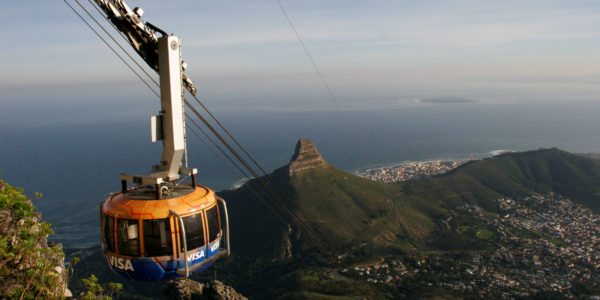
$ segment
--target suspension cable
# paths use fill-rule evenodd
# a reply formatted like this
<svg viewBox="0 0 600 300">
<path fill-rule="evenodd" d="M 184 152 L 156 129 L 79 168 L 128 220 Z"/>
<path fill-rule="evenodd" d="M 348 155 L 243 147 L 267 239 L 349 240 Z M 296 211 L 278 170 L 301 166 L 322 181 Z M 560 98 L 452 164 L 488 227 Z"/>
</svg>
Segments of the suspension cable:
<svg viewBox="0 0 600 300">
<path fill-rule="evenodd" d="M 100 27 L 125 54 L 129 57 L 131 61 L 135 63 L 144 74 L 149 78 L 158 86 L 159 86 L 159 84 L 141 65 L 133 58 L 129 52 L 125 50 L 123 46 L 104 28 L 104 26 L 99 23 L 95 17 L 93 17 L 91 13 L 81 4 L 79 0 L 74 0 L 95 23 Z M 98 9 L 95 5 L 94 7 Z M 114 28 L 114 23 L 113 26 Z"/>
<path fill-rule="evenodd" d="M 295 219 L 299 226 L 305 230 L 308 235 L 306 241 L 314 247 L 319 248 L 314 242 L 315 240 L 311 227 L 275 194 L 269 187 L 265 179 L 274 187 L 276 186 L 260 165 L 256 161 L 210 111 L 195 95 L 194 98 L 228 136 L 256 166 L 260 169 L 264 176 L 260 176 L 245 160 L 222 136 L 184 97 L 185 103 L 202 122 L 219 140 L 254 177 L 261 186 L 267 191 L 269 196 L 279 204 L 283 210 L 289 214 L 291 218 Z M 110 44 L 107 40 L 103 38 L 97 30 L 71 5 L 65 0 L 63 0 L 76 15 L 115 53 L 128 67 L 156 96 L 160 98 L 160 96 L 150 85 Z M 152 80 L 155 85 L 159 84 L 144 69 L 140 64 L 135 61 L 129 54 L 95 18 L 78 0 L 74 0 L 103 31 L 113 40 L 142 71 L 147 76 Z M 268 205 L 264 199 L 257 192 L 253 190 L 255 194 L 274 214 L 278 215 L 277 211 Z M 233 163 L 230 157 L 223 151 L 222 153 Z M 218 145 L 211 138 L 211 143 L 218 147 Z M 286 224 L 285 220 L 279 216 L 280 220 Z M 238 168 L 237 164 L 233 164 Z"/>
<path fill-rule="evenodd" d="M 111 26 L 125 41 L 129 43 L 129 41 L 123 32 L 120 31 L 116 26 L 116 25 L 111 22 L 108 22 Z M 92 7 L 94 7 L 97 12 L 106 19 L 108 19 L 108 18 L 104 13 L 93 1 L 94 0 L 88 0 L 88 1 Z"/>
<path fill-rule="evenodd" d="M 283 209 L 303 227 L 307 232 L 307 234 L 313 235 L 312 231 L 302 218 L 301 218 L 291 209 L 269 188 L 269 184 L 265 180 L 265 179 L 269 182 L 271 186 L 276 187 L 271 180 L 268 175 L 264 176 L 259 176 L 256 172 L 240 155 L 222 136 L 193 106 L 191 106 L 187 100 L 184 100 L 193 113 L 197 116 L 200 120 L 228 149 L 256 179 L 260 182 L 264 189 L 268 192 L 272 199 L 279 203 Z"/>
<path fill-rule="evenodd" d="M 304 51 L 327 93 L 337 109 L 337 111 L 340 116 L 342 120 L 348 122 L 348 118 L 340 106 L 338 99 L 327 81 L 324 76 L 314 58 L 300 34 L 291 18 L 286 9 L 280 0 L 275 0 L 284 16 L 291 28 L 298 41 Z M 364 143 L 359 143 L 356 135 L 352 134 L 352 138 L 356 145 L 362 145 L 364 149 Z M 362 156 L 367 161 L 369 165 L 373 165 L 372 161 L 366 153 L 363 153 Z M 392 196 L 389 192 L 386 186 L 384 185 L 383 190 L 387 197 L 392 198 Z"/>
<path fill-rule="evenodd" d="M 212 145 L 208 143 L 210 142 L 205 141 L 205 139 L 201 137 L 199 133 L 195 131 L 198 130 L 203 131 L 201 130 L 203 129 L 199 128 L 194 129 L 193 127 L 188 124 L 186 124 L 187 130 L 188 130 L 193 133 L 192 134 L 198 138 L 206 148 L 210 150 L 210 152 L 224 164 L 232 174 L 234 174 L 237 176 L 241 176 L 244 178 L 246 177 L 238 171 L 234 170 L 232 166 L 224 160 L 224 158 L 214 149 L 212 148 L 216 145 Z M 186 116 L 190 122 L 194 122 L 191 118 L 191 117 L 186 114 Z"/>
<path fill-rule="evenodd" d="M 160 96 L 142 77 L 115 49 L 110 45 L 90 23 L 85 20 L 83 16 L 71 5 L 65 0 L 63 0 L 64 3 L 69 6 L 70 9 L 89 27 L 112 51 L 122 62 L 126 64 L 129 69 L 151 90 L 156 96 L 160 97 Z"/>
<path fill-rule="evenodd" d="M 259 200 L 272 211 L 277 218 L 283 223 L 287 223 L 283 217 L 263 199 L 255 189 L 252 183 L 252 179 L 231 159 L 221 147 L 216 144 L 204 130 L 186 113 L 186 115 L 192 123 L 211 143 L 218 148 L 221 153 L 232 163 L 245 178 L 249 178 L 248 182 L 248 187 L 254 195 L 256 195 Z M 199 138 L 201 137 L 193 130 L 190 131 Z M 208 147 L 208 144 L 204 144 Z"/>
<path fill-rule="evenodd" d="M 276 0 L 283 14 L 287 20 L 295 35 L 297 39 L 301 45 L 304 51 L 311 63 L 322 83 L 329 95 L 331 99 L 339 111 L 341 109 L 337 98 L 330 87 L 328 83 L 325 79 L 321 71 L 308 48 L 304 42 L 295 25 L 292 21 L 287 11 L 283 5 L 280 0 Z"/>
</svg>

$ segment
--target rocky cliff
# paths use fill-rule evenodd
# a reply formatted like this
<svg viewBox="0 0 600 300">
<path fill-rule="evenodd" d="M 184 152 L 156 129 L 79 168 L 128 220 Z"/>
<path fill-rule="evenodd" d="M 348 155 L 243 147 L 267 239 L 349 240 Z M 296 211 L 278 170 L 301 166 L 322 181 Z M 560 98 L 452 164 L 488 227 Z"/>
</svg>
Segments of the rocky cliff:
<svg viewBox="0 0 600 300">
<path fill-rule="evenodd" d="M 68 275 L 64 265 L 64 255 L 60 245 L 48 245 L 47 236 L 52 233 L 51 227 L 48 223 L 42 222 L 40 216 L 29 199 L 24 195 L 22 190 L 15 188 L 0 180 L 0 299 L 56 299 L 71 295 L 66 285 Z"/>
<path fill-rule="evenodd" d="M 169 298 L 173 299 L 184 300 L 246 300 L 247 298 L 236 292 L 233 288 L 215 280 L 206 283 L 202 283 L 192 280 L 187 279 L 183 280 L 174 281 L 171 285 L 171 291 Z"/>
<path fill-rule="evenodd" d="M 326 166 L 326 162 L 318 151 L 314 143 L 307 139 L 301 138 L 297 143 L 296 147 L 295 152 L 289 165 L 289 175 L 292 176 L 307 170 L 321 167 Z"/>
</svg>

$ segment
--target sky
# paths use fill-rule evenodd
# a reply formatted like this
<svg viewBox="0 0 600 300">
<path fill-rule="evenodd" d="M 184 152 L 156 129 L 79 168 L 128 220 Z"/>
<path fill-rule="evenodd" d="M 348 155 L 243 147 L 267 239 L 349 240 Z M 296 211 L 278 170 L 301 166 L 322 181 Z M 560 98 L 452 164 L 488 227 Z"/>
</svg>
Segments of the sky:
<svg viewBox="0 0 600 300">
<path fill-rule="evenodd" d="M 342 109 L 368 109 L 373 106 L 411 105 L 420 99 L 443 97 L 462 97 L 490 103 L 534 102 L 597 102 L 600 89 L 600 3 L 596 1 L 558 0 L 504 1 L 303 0 L 280 0 Z M 183 56 L 189 65 L 188 74 L 197 83 L 201 97 L 216 110 L 309 110 L 332 109 L 335 105 L 275 0 L 132 1 L 127 1 L 131 7 L 140 6 L 145 10 L 144 19 L 183 38 Z M 136 103 L 153 96 L 139 80 L 75 15 L 62 0 L 44 1 L 5 1 L 0 12 L 0 25 L 3 35 L 0 81 L 0 101 L 25 107 L 41 102 L 50 106 L 57 103 Z M 80 0 L 90 8 L 88 1 Z"/>
<path fill-rule="evenodd" d="M 330 95 L 279 6 L 277 0 L 187 0 L 181 1 L 129 0 L 130 7 L 142 6 L 145 20 L 183 39 L 183 56 L 189 66 L 186 72 L 196 83 L 199 97 L 268 171 L 287 163 L 297 138 L 312 138 L 331 164 L 348 169 L 419 159 L 457 157 L 499 149 L 521 150 L 554 147 L 579 152 L 600 152 L 600 139 L 597 134 L 600 87 L 600 2 L 585 0 L 280 0 L 331 91 Z M 89 220 L 97 208 L 98 196 L 119 186 L 115 173 L 143 171 L 156 162 L 161 145 L 149 143 L 149 117 L 160 112 L 159 100 L 61 0 L 2 1 L 0 12 L 0 163 L 0 176 L 16 185 L 47 194 L 40 207 L 46 217 L 53 210 L 68 214 L 75 203 L 85 203 L 88 210 L 77 208 L 79 218 Z M 209 185 L 221 189 L 241 178 L 204 146 L 201 139 L 191 138 L 190 165 L 200 167 L 201 177 Z M 56 213 L 51 222 L 70 219 Z M 85 176 L 78 176 L 86 166 L 94 166 Z M 91 10 L 90 0 L 78 0 Z M 63 199 L 63 190 L 68 190 L 68 200 Z M 453 104 L 438 104 L 447 99 Z"/>
</svg>

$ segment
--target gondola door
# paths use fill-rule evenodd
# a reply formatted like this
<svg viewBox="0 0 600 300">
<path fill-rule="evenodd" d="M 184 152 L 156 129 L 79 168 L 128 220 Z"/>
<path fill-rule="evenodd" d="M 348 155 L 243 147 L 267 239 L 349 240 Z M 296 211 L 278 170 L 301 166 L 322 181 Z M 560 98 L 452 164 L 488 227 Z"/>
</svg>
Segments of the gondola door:
<svg viewBox="0 0 600 300">
<path fill-rule="evenodd" d="M 206 235 L 208 243 L 207 246 L 207 250 L 208 258 L 211 258 L 219 254 L 221 243 L 222 232 L 219 214 L 219 207 L 215 202 L 215 205 L 211 207 L 204 210 L 205 222 L 205 228 L 207 228 L 207 232 Z"/>
<path fill-rule="evenodd" d="M 174 214 L 178 220 L 179 232 L 179 245 L 180 249 L 179 254 L 183 259 L 182 264 L 184 268 L 179 270 L 187 276 L 192 272 L 202 268 L 206 265 L 206 261 L 208 257 L 207 241 L 206 238 L 207 233 L 204 212 L 200 211 L 189 215 L 183 216 Z"/>
</svg>

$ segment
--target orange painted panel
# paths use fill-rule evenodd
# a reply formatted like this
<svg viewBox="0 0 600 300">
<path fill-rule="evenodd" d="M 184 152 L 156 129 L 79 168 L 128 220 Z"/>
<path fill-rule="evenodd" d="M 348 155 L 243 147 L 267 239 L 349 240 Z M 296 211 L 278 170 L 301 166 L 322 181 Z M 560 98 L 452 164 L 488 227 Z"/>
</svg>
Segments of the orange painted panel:
<svg viewBox="0 0 600 300">
<path fill-rule="evenodd" d="M 196 212 L 213 205 L 217 202 L 214 191 L 202 186 L 197 186 L 194 191 L 181 197 L 157 200 L 147 200 L 129 199 L 126 194 L 118 193 L 111 196 L 103 203 L 102 208 L 103 213 L 110 215 L 117 218 L 145 220 L 152 219 L 163 219 L 169 217 L 170 209 L 183 216 Z"/>
</svg>

